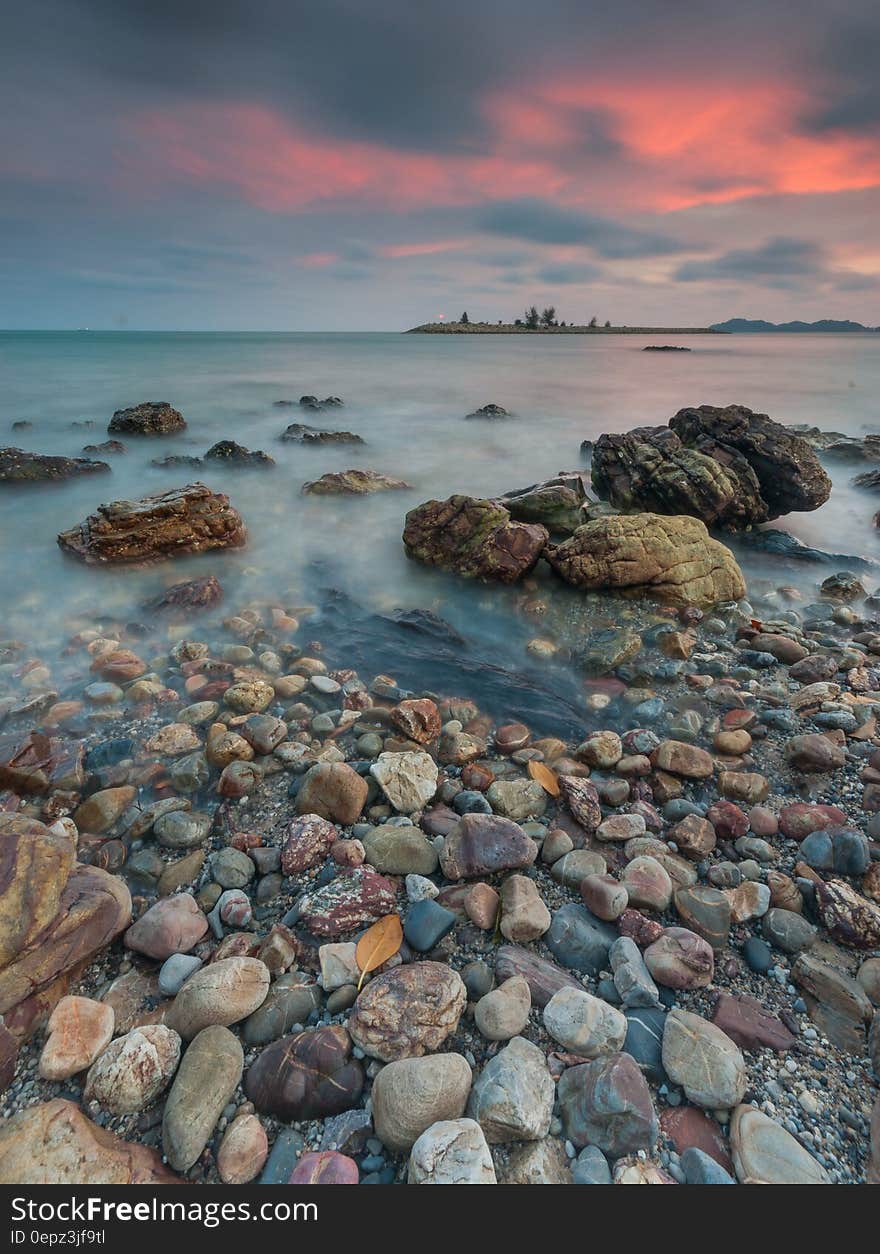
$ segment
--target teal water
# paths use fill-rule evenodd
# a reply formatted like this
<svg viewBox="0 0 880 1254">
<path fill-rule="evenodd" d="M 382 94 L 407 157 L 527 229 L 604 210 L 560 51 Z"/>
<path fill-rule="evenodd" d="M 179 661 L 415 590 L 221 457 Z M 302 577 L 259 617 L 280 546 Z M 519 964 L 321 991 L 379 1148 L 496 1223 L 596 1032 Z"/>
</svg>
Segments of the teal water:
<svg viewBox="0 0 880 1254">
<path fill-rule="evenodd" d="M 0 431 L 3 443 L 46 453 L 78 454 L 86 443 L 101 443 L 113 410 L 147 400 L 167 400 L 183 412 L 189 427 L 181 437 L 126 441 L 127 453 L 108 457 L 113 473 L 34 488 L 0 487 L 0 561 L 4 591 L 0 635 L 27 637 L 50 650 L 87 614 L 135 615 L 140 599 L 172 581 L 207 570 L 218 575 L 230 591 L 298 604 L 322 586 L 337 585 L 371 608 L 430 607 L 466 630 L 480 632 L 484 594 L 408 562 L 399 543 L 405 511 L 424 499 L 460 492 L 493 495 L 581 465 L 579 443 L 607 431 L 663 422 L 685 404 L 740 402 L 786 423 L 806 422 L 858 435 L 880 423 L 880 336 L 762 335 L 675 338 L 694 350 L 686 354 L 645 354 L 643 337 L 443 337 L 372 334 L 0 333 Z M 240 553 L 213 554 L 143 570 L 95 571 L 62 557 L 55 536 L 108 500 L 162 491 L 196 477 L 227 493 L 248 524 L 250 545 Z M 880 501 L 847 486 L 858 466 L 832 468 L 835 490 L 823 509 L 779 523 L 811 545 L 880 557 L 880 544 L 871 518 Z M 221 437 L 269 452 L 278 462 L 275 470 L 157 470 L 148 462 L 169 452 L 201 454 Z M 300 496 L 303 481 L 355 465 L 406 478 L 412 490 L 349 500 Z M 367 445 L 306 448 L 278 441 L 286 425 L 299 420 L 359 432 Z M 305 394 L 342 396 L 346 407 L 314 416 L 273 404 Z M 802 583 L 808 594 L 828 571 L 776 562 L 768 573 L 779 583 Z M 516 415 L 505 422 L 465 421 L 464 415 L 489 401 L 502 404 Z M 17 419 L 34 424 L 25 432 L 10 430 Z"/>
</svg>

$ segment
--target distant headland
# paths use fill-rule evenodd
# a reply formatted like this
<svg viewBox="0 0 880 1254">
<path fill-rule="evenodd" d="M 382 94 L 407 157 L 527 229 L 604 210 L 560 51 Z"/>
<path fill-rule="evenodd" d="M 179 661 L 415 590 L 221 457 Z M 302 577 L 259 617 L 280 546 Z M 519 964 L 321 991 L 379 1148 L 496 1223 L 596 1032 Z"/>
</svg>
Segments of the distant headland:
<svg viewBox="0 0 880 1254">
<path fill-rule="evenodd" d="M 713 325 L 710 329 L 717 332 L 732 333 L 765 333 L 772 332 L 795 333 L 860 333 L 880 331 L 879 327 L 870 327 L 854 321 L 825 319 L 810 323 L 802 321 L 796 321 L 777 323 L 753 319 L 733 318 L 725 322 Z"/>
</svg>

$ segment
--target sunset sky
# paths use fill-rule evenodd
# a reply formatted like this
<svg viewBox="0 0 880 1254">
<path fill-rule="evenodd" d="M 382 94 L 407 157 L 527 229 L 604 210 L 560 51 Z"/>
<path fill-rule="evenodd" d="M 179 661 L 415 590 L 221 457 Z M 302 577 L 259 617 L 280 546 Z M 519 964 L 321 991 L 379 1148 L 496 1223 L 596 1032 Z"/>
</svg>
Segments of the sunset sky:
<svg viewBox="0 0 880 1254">
<path fill-rule="evenodd" d="M 513 318 L 528 304 L 554 304 L 566 320 L 700 324 L 733 316 L 880 319 L 880 9 L 875 0 L 692 0 L 530 0 L 251 0 L 31 0 L 5 9 L 0 57 L 0 328 L 397 329 L 438 317 Z"/>
</svg>

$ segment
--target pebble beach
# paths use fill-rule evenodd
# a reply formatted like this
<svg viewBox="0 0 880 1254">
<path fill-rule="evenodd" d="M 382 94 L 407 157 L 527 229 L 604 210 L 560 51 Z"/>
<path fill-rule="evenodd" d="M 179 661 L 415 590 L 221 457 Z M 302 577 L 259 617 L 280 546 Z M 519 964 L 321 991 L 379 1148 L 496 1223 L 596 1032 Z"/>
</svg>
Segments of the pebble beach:
<svg viewBox="0 0 880 1254">
<path fill-rule="evenodd" d="M 248 516 L 237 504 L 236 475 L 278 477 L 272 456 L 220 432 L 206 454 L 187 445 L 186 414 L 171 402 L 140 402 L 108 415 L 83 451 L 0 449 L 0 493 L 27 492 L 29 505 L 87 482 L 92 505 L 57 529 L 57 549 L 92 599 L 0 640 L 0 1181 L 5 1183 L 386 1184 L 851 1184 L 880 1181 L 880 605 L 873 559 L 844 564 L 857 536 L 824 537 L 819 559 L 756 566 L 788 524 L 824 506 L 836 481 L 871 473 L 877 437 L 778 421 L 743 406 L 680 408 L 667 425 L 616 430 L 558 450 L 556 476 L 429 500 L 399 457 L 389 470 L 359 462 L 357 424 L 336 394 L 289 400 L 277 428 L 312 457 L 302 488 L 309 507 L 397 510 L 394 542 L 413 570 L 423 603 L 362 618 L 353 601 L 312 599 L 296 577 L 247 587 Z M 471 617 L 501 620 L 529 668 L 521 675 L 506 652 L 472 654 L 442 606 L 449 585 Z M 478 397 L 459 421 L 475 446 L 493 442 L 516 415 Z M 107 463 L 124 456 L 145 466 L 142 496 L 118 500 Z M 113 571 L 150 570 L 150 595 L 130 580 L 101 602 Z M 174 485 L 147 491 L 157 446 Z"/>
</svg>

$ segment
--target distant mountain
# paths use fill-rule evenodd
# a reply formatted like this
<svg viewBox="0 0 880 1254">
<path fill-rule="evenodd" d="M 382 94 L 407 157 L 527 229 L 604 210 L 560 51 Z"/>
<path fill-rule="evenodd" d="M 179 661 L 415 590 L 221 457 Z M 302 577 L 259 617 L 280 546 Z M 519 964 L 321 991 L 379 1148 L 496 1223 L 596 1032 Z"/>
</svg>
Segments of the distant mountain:
<svg viewBox="0 0 880 1254">
<path fill-rule="evenodd" d="M 862 333 L 880 330 L 880 328 L 869 327 L 855 321 L 825 319 L 810 323 L 799 321 L 795 321 L 778 324 L 762 320 L 732 318 L 725 322 L 712 325 L 710 329 L 717 332 L 737 333 L 750 332 L 838 333 Z"/>
</svg>

